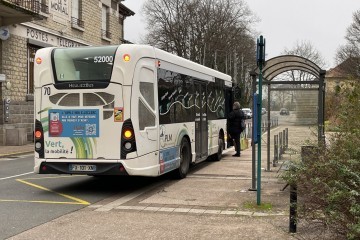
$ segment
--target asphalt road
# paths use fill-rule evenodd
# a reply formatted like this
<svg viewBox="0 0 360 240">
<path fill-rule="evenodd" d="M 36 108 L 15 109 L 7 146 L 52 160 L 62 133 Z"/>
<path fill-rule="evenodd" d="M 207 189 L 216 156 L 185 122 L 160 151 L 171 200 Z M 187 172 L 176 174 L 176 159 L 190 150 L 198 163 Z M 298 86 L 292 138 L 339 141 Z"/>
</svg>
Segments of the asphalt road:
<svg viewBox="0 0 360 240">
<path fill-rule="evenodd" d="M 98 178 L 86 176 L 38 175 L 33 173 L 33 156 L 29 155 L 15 158 L 0 159 L 0 239 L 5 239 L 20 233 L 26 230 L 50 221 L 61 216 L 80 209 L 114 195 L 117 197 L 125 196 L 138 189 L 143 188 L 158 181 L 164 181 L 163 178 L 120 177 L 112 177 Z"/>
</svg>

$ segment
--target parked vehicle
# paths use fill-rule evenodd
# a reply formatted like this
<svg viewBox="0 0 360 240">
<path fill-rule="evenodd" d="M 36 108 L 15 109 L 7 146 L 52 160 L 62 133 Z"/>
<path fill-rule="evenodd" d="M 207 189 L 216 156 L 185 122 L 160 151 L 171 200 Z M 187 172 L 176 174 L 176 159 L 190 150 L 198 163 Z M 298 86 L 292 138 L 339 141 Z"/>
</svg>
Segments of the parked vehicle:
<svg viewBox="0 0 360 240">
<path fill-rule="evenodd" d="M 262 108 L 262 115 L 266 114 L 267 112 L 268 111 L 264 108 Z"/>
<path fill-rule="evenodd" d="M 249 108 L 244 108 L 240 109 L 242 110 L 245 116 L 245 118 L 249 119 L 252 118 L 252 110 Z"/>
<path fill-rule="evenodd" d="M 284 108 L 281 108 L 280 111 L 280 115 L 289 115 L 290 114 L 288 109 Z"/>
</svg>

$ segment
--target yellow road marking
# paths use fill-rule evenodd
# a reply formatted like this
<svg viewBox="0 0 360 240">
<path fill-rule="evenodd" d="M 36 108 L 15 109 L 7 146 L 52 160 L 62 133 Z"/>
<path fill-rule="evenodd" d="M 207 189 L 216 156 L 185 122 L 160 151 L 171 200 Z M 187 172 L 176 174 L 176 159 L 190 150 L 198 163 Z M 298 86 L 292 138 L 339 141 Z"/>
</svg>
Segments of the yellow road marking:
<svg viewBox="0 0 360 240">
<path fill-rule="evenodd" d="M 36 184 L 29 182 L 25 180 L 35 180 L 61 178 L 67 178 L 76 176 L 77 177 L 83 177 L 83 175 L 73 175 L 71 176 L 64 176 L 46 177 L 36 178 L 16 179 L 16 180 L 24 184 L 46 191 L 51 192 L 66 198 L 69 199 L 73 200 L 75 202 L 69 202 L 53 201 L 33 200 L 14 200 L 0 199 L 0 202 L 19 202 L 36 203 L 57 204 L 81 205 L 90 205 L 90 203 L 86 201 L 66 194 L 60 193 L 54 191 Z"/>
<path fill-rule="evenodd" d="M 74 201 L 73 204 L 90 205 L 90 203 L 84 200 L 74 197 L 71 196 L 66 194 L 56 192 L 52 190 L 36 184 L 32 183 L 29 182 L 22 179 L 17 179 L 15 180 L 25 184 L 42 190 L 54 193 L 61 196 Z M 57 202 L 47 201 L 36 201 L 35 202 L 51 203 L 55 203 Z M 58 203 L 71 204 L 68 202 L 60 202 Z M 34 201 L 30 201 L 28 202 L 32 202 Z M 0 201 L 2 201 L 1 199 Z"/>
<path fill-rule="evenodd" d="M 34 180 L 49 179 L 64 178 L 80 177 L 88 177 L 84 175 L 72 175 L 70 176 L 61 176 L 45 177 L 41 177 L 29 178 L 25 178 L 21 180 Z"/>
<path fill-rule="evenodd" d="M 84 205 L 83 203 L 75 202 L 66 202 L 50 201 L 44 201 L 38 200 L 40 201 L 32 200 L 34 201 L 30 200 L 10 200 L 0 199 L 0 202 L 17 202 L 34 203 L 38 203 L 55 204 L 60 204 L 77 205 Z"/>
</svg>

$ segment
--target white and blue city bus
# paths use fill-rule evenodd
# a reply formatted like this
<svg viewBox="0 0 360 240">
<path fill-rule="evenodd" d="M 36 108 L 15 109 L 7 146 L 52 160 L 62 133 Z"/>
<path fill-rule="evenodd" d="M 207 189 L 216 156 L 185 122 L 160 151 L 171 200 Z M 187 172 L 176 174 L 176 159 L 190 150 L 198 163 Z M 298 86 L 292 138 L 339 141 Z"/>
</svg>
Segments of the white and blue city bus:
<svg viewBox="0 0 360 240">
<path fill-rule="evenodd" d="M 35 82 L 35 161 L 34 172 L 42 174 L 130 175 L 145 176 L 158 176 L 171 171 L 179 178 L 186 177 L 190 164 L 198 163 L 210 157 L 220 160 L 226 139 L 226 114 L 230 105 L 226 95 L 230 95 L 232 83 L 230 76 L 150 46 L 129 44 L 114 46 L 84 47 L 72 48 L 44 48 L 36 51 L 34 76 Z"/>
</svg>

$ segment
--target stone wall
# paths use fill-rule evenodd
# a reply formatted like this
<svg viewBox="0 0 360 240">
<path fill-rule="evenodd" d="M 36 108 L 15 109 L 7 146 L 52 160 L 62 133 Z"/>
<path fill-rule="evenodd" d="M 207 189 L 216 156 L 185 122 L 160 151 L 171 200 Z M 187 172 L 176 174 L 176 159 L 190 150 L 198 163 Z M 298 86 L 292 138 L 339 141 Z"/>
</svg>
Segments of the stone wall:
<svg viewBox="0 0 360 240">
<path fill-rule="evenodd" d="M 7 77 L 7 82 L 11 83 L 11 89 L 6 89 L 4 83 L 2 89 L 3 95 L 3 99 L 9 97 L 10 97 L 11 101 L 23 101 L 26 99 L 27 91 L 27 46 L 26 39 L 15 35 L 11 35 L 7 41 L 3 41 L 2 64 L 2 71 Z"/>
<path fill-rule="evenodd" d="M 1 73 L 6 74 L 6 82 L 10 82 L 11 86 L 8 90 L 5 83 L 2 83 L 0 115 L 0 145 L 6 145 L 6 129 L 21 128 L 26 128 L 27 135 L 26 139 L 30 141 L 32 140 L 33 118 L 33 102 L 26 102 L 27 88 L 27 52 L 26 39 L 12 34 L 9 39 L 2 42 L 2 57 L 1 62 L 2 68 Z M 9 108 L 10 112 L 10 116 L 9 121 L 5 121 L 4 116 L 4 100 L 10 99 L 10 104 Z"/>
<path fill-rule="evenodd" d="M 47 21 L 41 20 L 32 22 L 38 25 L 56 31 L 61 32 L 63 37 L 70 37 L 80 39 L 88 43 L 95 46 L 99 45 L 120 44 L 120 39 L 123 38 L 122 33 L 122 26 L 119 22 L 119 14 L 109 6 L 110 14 L 110 31 L 112 35 L 111 41 L 103 40 L 101 31 L 102 21 L 101 23 L 102 15 L 102 3 L 98 0 L 87 0 L 83 1 L 82 10 L 82 19 L 84 22 L 84 31 L 71 27 L 71 22 L 69 22 L 65 25 L 54 21 L 50 14 L 46 20 Z"/>
<path fill-rule="evenodd" d="M 0 145 L 6 145 L 10 130 L 14 133 L 14 129 L 21 129 L 21 133 L 26 129 L 26 140 L 29 142 L 33 141 L 34 119 L 33 95 L 28 94 L 28 75 L 30 74 L 28 68 L 28 40 L 34 40 L 39 41 L 42 39 L 29 39 L 23 35 L 11 34 L 8 40 L 0 42 L 0 73 L 5 74 L 8 82 L 12 85 L 7 87 L 5 83 L 0 83 L 1 87 L 0 100 L 1 98 L 0 111 Z M 51 13 L 47 15 L 44 19 L 31 22 L 40 29 L 39 31 L 68 39 L 74 42 L 84 43 L 87 45 L 99 45 L 120 44 L 120 39 L 122 39 L 123 27 L 119 22 L 119 14 L 109 6 L 110 14 L 110 31 L 112 35 L 110 41 L 102 39 L 101 22 L 102 1 L 96 0 L 83 0 L 82 13 L 82 19 L 84 22 L 84 29 L 78 29 L 71 26 L 71 6 L 69 6 L 70 13 L 69 21 L 62 23 L 54 20 Z M 7 122 L 4 119 L 4 99 L 10 99 L 10 116 Z M 11 28 L 16 29 L 16 24 Z M 107 3 L 111 1 L 102 0 Z M 50 8 L 48 0 L 47 4 Z"/>
<path fill-rule="evenodd" d="M 2 126 L 3 122 L 3 107 L 2 103 L 3 97 L 2 98 L 3 93 L 2 89 L 4 84 L 2 83 L 0 83 L 0 102 L 0 126 Z M 4 74 L 3 73 L 3 61 L 2 63 L 3 55 L 3 49 L 2 44 L 3 46 L 3 41 L 0 41 L 0 73 Z M 0 146 L 2 142 L 2 131 L 0 127 Z"/>
<path fill-rule="evenodd" d="M 34 121 L 34 109 L 33 102 L 31 101 L 25 102 L 27 101 L 12 101 L 10 105 L 10 115 L 9 122 L 3 124 L 3 128 L 2 130 L 3 136 L 2 141 L 4 146 L 9 141 L 6 137 L 6 133 L 7 129 L 12 129 L 16 128 L 25 129 L 26 134 L 25 138 L 27 142 L 29 142 L 33 141 Z"/>
</svg>

